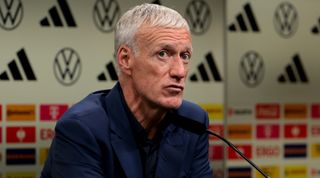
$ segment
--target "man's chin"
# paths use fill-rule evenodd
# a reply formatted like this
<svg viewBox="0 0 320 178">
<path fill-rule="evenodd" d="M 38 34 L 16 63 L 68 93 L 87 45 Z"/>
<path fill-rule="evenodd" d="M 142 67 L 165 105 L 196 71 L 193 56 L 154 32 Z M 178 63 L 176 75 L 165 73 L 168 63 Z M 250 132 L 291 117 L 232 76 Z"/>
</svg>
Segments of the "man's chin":
<svg viewBox="0 0 320 178">
<path fill-rule="evenodd" d="M 166 103 L 165 106 L 167 109 L 176 109 L 180 107 L 182 103 L 182 100 L 178 100 L 176 101 L 171 101 Z"/>
</svg>

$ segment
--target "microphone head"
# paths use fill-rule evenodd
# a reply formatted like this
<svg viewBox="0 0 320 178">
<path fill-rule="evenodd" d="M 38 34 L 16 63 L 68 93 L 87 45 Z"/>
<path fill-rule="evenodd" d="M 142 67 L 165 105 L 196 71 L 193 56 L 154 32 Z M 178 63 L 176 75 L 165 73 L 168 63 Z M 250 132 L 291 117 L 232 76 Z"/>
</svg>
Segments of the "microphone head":
<svg viewBox="0 0 320 178">
<path fill-rule="evenodd" d="M 169 118 L 170 120 L 173 124 L 186 130 L 192 132 L 196 134 L 201 135 L 205 133 L 206 133 L 206 129 L 207 129 L 205 125 L 192 119 L 186 117 L 178 114 L 174 112 L 169 112 Z"/>
</svg>

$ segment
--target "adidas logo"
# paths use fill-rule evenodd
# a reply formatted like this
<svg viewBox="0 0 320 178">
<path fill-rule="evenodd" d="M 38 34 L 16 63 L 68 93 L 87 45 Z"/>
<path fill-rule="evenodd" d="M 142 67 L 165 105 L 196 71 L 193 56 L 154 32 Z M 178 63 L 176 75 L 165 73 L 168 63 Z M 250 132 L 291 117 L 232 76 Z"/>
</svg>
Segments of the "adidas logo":
<svg viewBox="0 0 320 178">
<path fill-rule="evenodd" d="M 21 81 L 24 79 L 34 81 L 36 80 L 36 77 L 30 64 L 27 56 L 23 48 L 21 50 L 17 52 L 18 59 L 18 63 L 17 61 L 13 59 L 12 61 L 8 63 L 8 69 L 11 74 L 13 80 L 20 81 Z M 10 80 L 8 73 L 8 71 L 4 71 L 0 73 L 0 81 L 6 81 Z M 26 77 L 23 77 L 22 72 L 24 72 L 25 76 Z"/>
<path fill-rule="evenodd" d="M 160 0 L 155 0 L 151 3 L 154 4 L 156 4 L 161 5 L 161 4 Z"/>
<path fill-rule="evenodd" d="M 294 83 L 299 82 L 299 81 L 304 83 L 308 83 L 308 78 L 303 67 L 302 63 L 298 54 L 296 54 L 293 58 L 293 63 L 289 64 L 285 67 L 285 72 L 279 76 L 278 81 L 281 83 L 285 83 L 288 81 L 292 83 Z"/>
<path fill-rule="evenodd" d="M 318 20 L 318 24 L 314 25 L 312 29 L 311 30 L 312 33 L 315 34 L 319 34 L 320 32 L 320 17 Z"/>
<path fill-rule="evenodd" d="M 55 27 L 63 27 L 64 25 L 64 24 L 61 18 L 61 14 L 59 14 L 58 8 L 55 6 L 54 6 L 50 8 L 48 12 L 49 12 L 49 17 L 45 17 L 40 21 L 40 25 L 46 27 L 52 26 L 51 25 L 49 19 L 50 17 L 52 22 Z M 62 12 L 65 22 L 68 27 L 75 27 L 77 26 L 75 21 L 73 17 L 70 9 L 68 4 L 66 0 L 58 0 L 58 4 L 60 9 L 60 13 Z"/>
<path fill-rule="evenodd" d="M 110 63 L 106 64 L 105 68 L 106 70 L 100 73 L 97 78 L 99 82 L 100 81 L 106 81 L 108 80 L 107 77 L 108 75 L 109 80 L 113 81 L 119 80 L 118 79 L 118 78 L 116 70 L 113 63 L 112 62 L 108 62 Z"/>
<path fill-rule="evenodd" d="M 260 30 L 255 18 L 255 16 L 253 12 L 249 3 L 248 3 L 244 5 L 244 13 L 239 13 L 236 17 L 236 22 L 235 22 L 230 25 L 229 26 L 229 31 L 235 32 L 241 30 L 239 31 L 245 32 L 249 32 L 247 31 L 251 30 L 254 32 L 259 32 Z"/>
<path fill-rule="evenodd" d="M 206 62 L 204 62 L 198 65 L 197 69 L 198 69 L 199 74 L 197 73 L 192 74 L 190 77 L 190 81 L 197 82 L 195 81 L 199 81 L 198 77 L 200 74 L 201 80 L 207 82 L 211 80 L 218 81 L 218 82 L 222 81 L 222 79 L 217 67 L 213 58 L 213 57 L 212 53 L 208 53 L 205 57 L 206 58 Z M 211 73 L 211 75 L 209 75 L 207 71 L 210 71 Z"/>
</svg>

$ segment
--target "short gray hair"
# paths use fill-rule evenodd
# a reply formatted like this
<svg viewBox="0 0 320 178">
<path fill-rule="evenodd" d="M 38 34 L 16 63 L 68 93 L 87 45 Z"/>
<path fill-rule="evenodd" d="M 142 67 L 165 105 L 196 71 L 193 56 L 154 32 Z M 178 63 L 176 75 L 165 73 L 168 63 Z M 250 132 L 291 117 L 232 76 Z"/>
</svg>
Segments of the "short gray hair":
<svg viewBox="0 0 320 178">
<path fill-rule="evenodd" d="M 135 51 L 135 36 L 137 32 L 141 26 L 146 24 L 151 27 L 159 27 L 178 28 L 182 28 L 186 29 L 190 31 L 189 25 L 185 19 L 176 11 L 167 7 L 155 4 L 144 3 L 140 5 L 136 6 L 124 13 L 118 22 L 115 28 L 115 52 L 116 54 L 118 49 L 121 45 L 125 44 L 134 49 Z"/>
</svg>

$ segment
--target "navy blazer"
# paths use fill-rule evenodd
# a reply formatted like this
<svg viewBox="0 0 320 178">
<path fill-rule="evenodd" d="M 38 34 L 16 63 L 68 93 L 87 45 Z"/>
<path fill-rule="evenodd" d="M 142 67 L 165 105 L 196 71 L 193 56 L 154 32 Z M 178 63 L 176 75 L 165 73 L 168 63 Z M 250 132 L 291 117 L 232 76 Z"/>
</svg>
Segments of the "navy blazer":
<svg viewBox="0 0 320 178">
<path fill-rule="evenodd" d="M 123 172 L 127 178 L 143 178 L 143 169 L 140 158 L 139 150 L 131 131 L 126 112 L 124 103 L 121 99 L 121 88 L 118 83 L 113 89 L 96 92 L 89 95 L 81 101 L 69 109 L 56 124 L 55 131 L 55 135 L 44 167 L 41 174 L 41 178 L 118 178 L 123 177 L 118 173 Z M 212 173 L 208 159 L 208 134 L 198 135 L 178 127 L 173 124 L 169 124 L 164 133 L 158 152 L 158 159 L 155 178 L 212 178 Z M 208 118 L 207 113 L 195 104 L 183 100 L 181 107 L 174 111 L 178 114 L 191 118 L 208 126 Z"/>
</svg>

